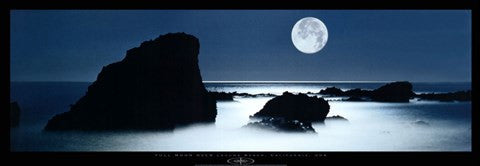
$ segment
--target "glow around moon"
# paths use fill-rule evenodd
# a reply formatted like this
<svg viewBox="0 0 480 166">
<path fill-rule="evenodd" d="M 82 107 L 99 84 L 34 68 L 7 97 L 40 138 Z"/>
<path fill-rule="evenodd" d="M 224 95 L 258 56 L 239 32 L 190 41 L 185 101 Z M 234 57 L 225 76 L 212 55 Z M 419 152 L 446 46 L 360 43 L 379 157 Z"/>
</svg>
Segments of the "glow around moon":
<svg viewBox="0 0 480 166">
<path fill-rule="evenodd" d="M 312 17 L 305 17 L 298 21 L 297 21 L 292 30 L 291 35 L 292 41 L 295 47 L 300 51 L 307 54 L 311 54 L 315 53 L 319 51 L 326 45 L 328 38 L 328 32 L 326 27 L 324 23 L 320 20 L 316 18 Z"/>
</svg>

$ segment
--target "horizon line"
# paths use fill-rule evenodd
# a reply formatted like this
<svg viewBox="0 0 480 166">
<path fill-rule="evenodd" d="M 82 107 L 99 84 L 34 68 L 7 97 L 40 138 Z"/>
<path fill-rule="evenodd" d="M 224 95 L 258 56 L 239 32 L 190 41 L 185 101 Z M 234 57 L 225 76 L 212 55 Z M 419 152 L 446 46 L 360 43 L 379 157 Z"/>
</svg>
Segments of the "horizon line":
<svg viewBox="0 0 480 166">
<path fill-rule="evenodd" d="M 204 83 L 387 83 L 401 81 L 407 81 L 405 80 L 395 80 L 397 81 L 391 80 L 384 80 L 380 81 L 201 81 Z M 473 81 L 409 81 L 407 82 L 426 83 L 463 83 L 470 82 L 470 83 Z"/>
<path fill-rule="evenodd" d="M 204 83 L 358 83 L 363 82 L 367 83 L 378 82 L 395 82 L 393 81 L 201 81 Z"/>
<path fill-rule="evenodd" d="M 202 83 L 386 83 L 400 81 L 408 81 L 406 80 L 390 80 L 384 81 L 386 80 L 378 81 L 240 81 L 236 80 L 228 81 L 212 81 L 208 80 L 210 81 L 202 81 Z M 473 81 L 409 81 L 407 82 L 422 83 L 470 83 Z M 91 83 L 95 81 L 60 81 L 46 80 L 38 81 L 40 80 L 20 81 L 12 81 L 12 80 L 9 82 L 87 82 Z"/>
</svg>

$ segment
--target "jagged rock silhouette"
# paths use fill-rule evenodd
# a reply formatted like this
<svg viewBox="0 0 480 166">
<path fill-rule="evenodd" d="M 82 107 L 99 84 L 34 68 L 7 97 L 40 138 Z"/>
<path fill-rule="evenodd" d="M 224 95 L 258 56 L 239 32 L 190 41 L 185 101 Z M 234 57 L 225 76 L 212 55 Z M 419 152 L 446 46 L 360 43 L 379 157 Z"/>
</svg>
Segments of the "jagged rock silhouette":
<svg viewBox="0 0 480 166">
<path fill-rule="evenodd" d="M 86 94 L 70 107 L 70 111 L 56 115 L 46 125 L 45 130 L 49 131 L 62 130 L 172 130 L 177 126 L 195 123 L 214 122 L 217 112 L 215 99 L 209 95 L 203 84 L 198 64 L 199 41 L 196 37 L 183 33 L 169 33 L 152 40 L 143 42 L 139 47 L 128 50 L 125 58 L 121 61 L 105 66 L 97 76 L 97 80 L 90 85 Z"/>
</svg>

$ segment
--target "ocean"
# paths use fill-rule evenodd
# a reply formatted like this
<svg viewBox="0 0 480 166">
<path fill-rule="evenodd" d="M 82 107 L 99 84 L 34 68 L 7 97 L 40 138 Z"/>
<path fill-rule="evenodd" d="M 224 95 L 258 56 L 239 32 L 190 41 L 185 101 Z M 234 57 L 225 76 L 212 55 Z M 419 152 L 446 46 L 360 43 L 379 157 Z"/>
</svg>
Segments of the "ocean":
<svg viewBox="0 0 480 166">
<path fill-rule="evenodd" d="M 235 97 L 233 101 L 221 101 L 217 102 L 218 115 L 214 124 L 205 125 L 192 125 L 176 129 L 172 132 L 42 132 L 48 120 L 58 113 L 68 111 L 69 105 L 74 103 L 86 93 L 87 87 L 92 83 L 86 82 L 11 82 L 10 100 L 19 102 L 21 110 L 20 127 L 10 129 L 10 151 L 58 151 L 62 152 L 77 151 L 153 151 L 158 152 L 181 151 L 331 151 L 471 151 L 472 141 L 471 102 L 452 102 L 420 101 L 413 99 L 408 103 L 359 102 L 338 101 L 334 98 L 326 98 L 329 102 L 331 108 L 328 116 L 339 115 L 347 118 L 348 122 L 327 121 L 323 124 L 312 124 L 318 134 L 288 133 L 281 133 L 245 128 L 241 128 L 250 121 L 249 116 L 260 110 L 271 97 Z M 264 93 L 281 94 L 285 91 L 297 93 L 317 92 L 327 87 L 334 86 L 344 90 L 356 88 L 369 89 L 375 89 L 385 84 L 385 82 L 206 82 L 205 87 L 210 91 L 234 92 L 255 94 Z M 471 83 L 435 83 L 413 82 L 413 86 L 415 93 L 450 92 L 471 89 Z M 429 125 L 417 125 L 419 121 L 425 122 Z"/>
</svg>

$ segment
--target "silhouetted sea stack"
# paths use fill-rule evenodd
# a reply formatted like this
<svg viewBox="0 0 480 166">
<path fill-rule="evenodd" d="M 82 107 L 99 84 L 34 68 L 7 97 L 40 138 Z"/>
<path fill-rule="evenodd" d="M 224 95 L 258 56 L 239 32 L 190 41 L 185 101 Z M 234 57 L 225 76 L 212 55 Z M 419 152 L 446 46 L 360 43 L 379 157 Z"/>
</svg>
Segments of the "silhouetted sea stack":
<svg viewBox="0 0 480 166">
<path fill-rule="evenodd" d="M 20 107 L 18 103 L 16 102 L 11 102 L 10 105 L 10 127 L 18 127 L 20 122 Z"/>
<path fill-rule="evenodd" d="M 217 112 L 215 99 L 208 94 L 203 84 L 198 64 L 199 42 L 196 37 L 183 33 L 169 33 L 152 40 L 144 42 L 138 47 L 128 50 L 126 56 L 123 60 L 104 67 L 93 84 L 89 86 L 86 95 L 70 107 L 70 111 L 54 116 L 45 127 L 46 131 L 59 130 L 173 130 L 175 126 L 196 123 L 203 123 L 214 122 Z"/>
<path fill-rule="evenodd" d="M 278 96 L 268 101 L 261 110 L 253 115 L 254 118 L 283 118 L 287 120 L 298 120 L 302 122 L 323 122 L 329 111 L 330 107 L 327 101 L 322 98 L 315 97 L 310 97 L 305 94 L 298 94 L 296 95 L 288 92 L 284 92 L 281 96 Z"/>
</svg>

